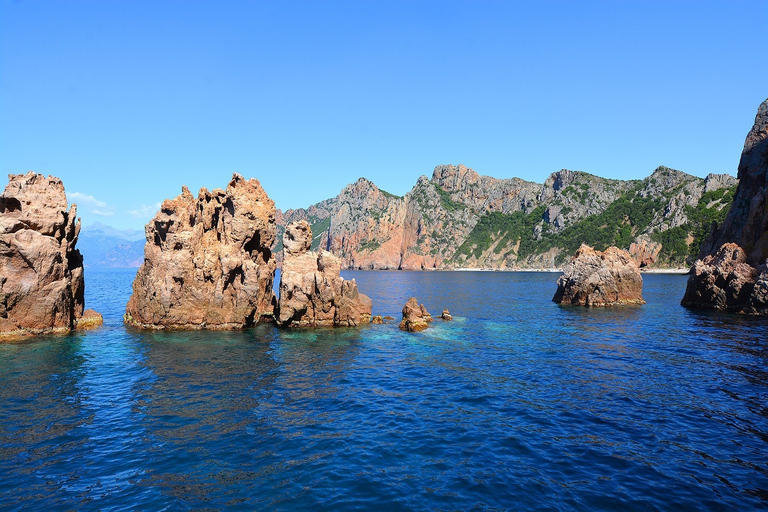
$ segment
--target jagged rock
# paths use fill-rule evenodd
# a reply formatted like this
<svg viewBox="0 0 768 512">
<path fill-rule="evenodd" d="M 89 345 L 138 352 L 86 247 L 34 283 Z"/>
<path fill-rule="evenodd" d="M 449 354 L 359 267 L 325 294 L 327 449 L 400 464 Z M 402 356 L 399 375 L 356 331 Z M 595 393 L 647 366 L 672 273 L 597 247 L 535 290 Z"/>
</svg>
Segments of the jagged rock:
<svg viewBox="0 0 768 512">
<path fill-rule="evenodd" d="M 757 315 L 768 315 L 768 265 L 763 265 L 759 270 L 759 275 L 756 281 L 747 303 L 742 312 L 746 314 Z"/>
<path fill-rule="evenodd" d="M 557 281 L 558 290 L 552 300 L 557 303 L 595 307 L 645 303 L 642 297 L 642 287 L 643 281 L 638 267 L 628 252 L 610 246 L 605 252 L 596 251 L 587 245 L 582 245 L 578 250 L 568 266 L 564 269 L 564 273 Z"/>
<path fill-rule="evenodd" d="M 146 226 L 145 258 L 133 283 L 133 292 L 126 309 L 125 322 L 136 327 L 162 329 L 240 329 L 272 318 L 274 303 L 273 287 L 275 262 L 270 250 L 275 238 L 275 205 L 256 179 L 247 180 L 235 173 L 226 190 L 202 188 L 196 199 L 185 186 L 180 196 L 165 201 L 157 215 Z"/>
<path fill-rule="evenodd" d="M 29 172 L 24 175 L 9 175 L 9 182 L 0 198 L 0 335 L 19 335 L 66 332 L 77 327 L 78 320 L 83 316 L 84 296 L 83 259 L 76 245 L 80 229 L 80 221 L 77 217 L 75 204 L 68 212 L 64 186 L 59 178 Z"/>
<path fill-rule="evenodd" d="M 379 325 L 384 323 L 382 316 L 378 315 L 377 315 L 372 318 L 371 323 Z"/>
<path fill-rule="evenodd" d="M 423 304 L 419 304 L 415 297 L 411 297 L 406 303 L 402 310 L 402 320 L 399 325 L 399 329 L 411 332 L 417 332 L 426 329 L 432 321 L 432 317 L 428 312 Z"/>
<path fill-rule="evenodd" d="M 748 263 L 755 267 L 763 264 L 768 256 L 768 98 L 759 106 L 754 124 L 746 138 L 738 169 L 739 184 L 731 208 L 721 226 L 717 228 L 702 246 L 699 258 L 715 254 L 724 243 L 734 242 L 745 251 Z"/>
<path fill-rule="evenodd" d="M 688 280 L 685 294 L 681 304 L 688 307 L 712 309 L 735 312 L 741 311 L 748 302 L 758 276 L 756 269 L 747 263 L 747 257 L 745 251 L 734 243 L 725 243 L 715 255 L 708 256 L 695 262 Z"/>
<path fill-rule="evenodd" d="M 448 309 L 444 309 L 442 312 L 441 317 L 444 320 L 449 321 L 453 319 L 453 318 Z"/>
<path fill-rule="evenodd" d="M 630 246 L 628 251 L 639 268 L 651 266 L 655 263 L 662 248 L 661 244 L 645 239 L 641 239 L 637 242 L 633 242 Z"/>
<path fill-rule="evenodd" d="M 340 277 L 341 261 L 329 252 L 322 250 L 315 252 L 310 251 L 312 236 L 310 225 L 304 220 L 287 225 L 283 239 L 283 264 L 281 272 L 280 291 L 277 314 L 278 325 L 287 327 L 346 326 L 354 326 L 370 322 L 372 303 L 370 298 L 358 292 L 356 281 L 347 281 Z"/>
<path fill-rule="evenodd" d="M 768 276 L 765 271 L 768 252 L 768 99 L 759 106 L 754 124 L 746 138 L 738 169 L 739 184 L 732 205 L 721 227 L 715 226 L 711 235 L 702 246 L 699 256 L 692 269 L 681 304 L 688 307 L 720 310 L 763 315 L 768 314 Z"/>
<path fill-rule="evenodd" d="M 394 317 L 390 316 L 384 316 L 383 319 L 388 321 L 396 319 Z"/>
</svg>

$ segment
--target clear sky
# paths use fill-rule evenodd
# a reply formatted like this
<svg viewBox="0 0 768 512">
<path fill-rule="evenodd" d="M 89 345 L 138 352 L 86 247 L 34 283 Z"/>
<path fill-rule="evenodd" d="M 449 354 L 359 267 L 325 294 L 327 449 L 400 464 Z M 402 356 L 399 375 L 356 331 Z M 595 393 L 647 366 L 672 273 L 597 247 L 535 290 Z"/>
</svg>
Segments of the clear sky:
<svg viewBox="0 0 768 512">
<path fill-rule="evenodd" d="M 183 183 L 192 189 L 224 187 L 233 172 L 258 178 L 280 209 L 301 207 L 335 195 L 347 184 L 363 175 L 392 193 L 403 194 L 437 165 L 462 163 L 484 174 L 543 182 L 550 173 L 566 167 L 612 178 L 643 178 L 662 164 L 700 176 L 713 172 L 735 173 L 742 146 L 760 102 L 768 98 L 768 2 L 715 1 L 425 1 L 415 0 L 285 1 L 0 0 L 0 172 L 4 175 L 32 170 L 61 177 L 85 224 L 98 221 L 121 228 L 142 226 L 153 216 L 160 201 L 178 194 Z"/>
</svg>

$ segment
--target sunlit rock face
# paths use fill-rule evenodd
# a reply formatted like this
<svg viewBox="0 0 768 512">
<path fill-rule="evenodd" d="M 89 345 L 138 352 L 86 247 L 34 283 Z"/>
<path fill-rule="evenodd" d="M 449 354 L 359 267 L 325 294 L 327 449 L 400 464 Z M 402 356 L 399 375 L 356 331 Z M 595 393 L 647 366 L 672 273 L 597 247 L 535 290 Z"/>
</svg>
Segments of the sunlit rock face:
<svg viewBox="0 0 768 512">
<path fill-rule="evenodd" d="M 415 297 L 410 297 L 402 309 L 402 319 L 399 325 L 401 330 L 412 332 L 418 332 L 427 329 L 433 320 L 432 316 L 426 309 L 424 305 L 419 303 Z"/>
<path fill-rule="evenodd" d="M 642 297 L 642 277 L 638 267 L 631 255 L 627 252 L 611 246 L 603 252 L 597 251 L 586 245 L 582 245 L 577 251 L 570 264 L 565 267 L 563 275 L 557 281 L 558 289 L 552 301 L 563 304 L 598 307 L 645 303 Z"/>
<path fill-rule="evenodd" d="M 196 199 L 185 186 L 180 195 L 163 203 L 160 211 L 146 226 L 145 258 L 133 283 L 133 292 L 126 309 L 125 322 L 139 328 L 174 329 L 237 329 L 247 327 L 272 318 L 275 299 L 273 291 L 275 261 L 270 250 L 275 238 L 275 205 L 256 179 L 247 180 L 235 173 L 226 189 L 201 189 Z"/>
<path fill-rule="evenodd" d="M 64 187 L 60 179 L 30 172 L 23 175 L 9 175 L 9 182 L 0 198 L 0 334 L 7 335 L 39 334 L 53 332 L 66 332 L 77 327 L 84 311 L 84 292 L 83 259 L 76 245 L 80 229 L 75 204 L 69 210 Z M 89 325 L 96 323 L 97 313 L 89 311 Z"/>
<path fill-rule="evenodd" d="M 310 251 L 312 239 L 312 232 L 309 224 L 304 220 L 287 225 L 283 239 L 283 258 L 278 306 L 276 318 L 279 326 L 286 327 L 355 326 L 370 322 L 372 306 L 371 298 L 358 292 L 355 280 L 347 281 L 340 277 L 341 260 L 323 249 L 318 252 Z"/>
</svg>

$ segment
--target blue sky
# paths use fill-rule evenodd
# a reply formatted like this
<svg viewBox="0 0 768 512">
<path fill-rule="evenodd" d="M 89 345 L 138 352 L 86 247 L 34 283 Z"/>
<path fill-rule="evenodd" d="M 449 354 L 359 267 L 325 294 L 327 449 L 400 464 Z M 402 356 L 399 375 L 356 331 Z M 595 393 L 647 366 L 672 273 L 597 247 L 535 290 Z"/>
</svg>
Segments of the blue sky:
<svg viewBox="0 0 768 512">
<path fill-rule="evenodd" d="M 403 194 L 438 164 L 462 163 L 484 174 L 543 182 L 550 173 L 566 167 L 612 178 L 643 178 L 662 164 L 700 176 L 713 172 L 735 172 L 743 142 L 760 102 L 768 97 L 768 58 L 764 50 L 768 21 L 768 2 L 618 1 L 597 2 L 513 1 L 325 1 L 299 2 L 127 0 L 0 1 L 0 172 L 4 175 L 32 170 L 61 177 L 85 224 L 98 221 L 121 228 L 142 226 L 153 216 L 160 201 L 178 194 L 183 183 L 192 189 L 224 187 L 233 172 L 258 178 L 280 209 L 301 207 L 335 195 L 347 184 L 364 175 L 389 192 Z"/>
</svg>

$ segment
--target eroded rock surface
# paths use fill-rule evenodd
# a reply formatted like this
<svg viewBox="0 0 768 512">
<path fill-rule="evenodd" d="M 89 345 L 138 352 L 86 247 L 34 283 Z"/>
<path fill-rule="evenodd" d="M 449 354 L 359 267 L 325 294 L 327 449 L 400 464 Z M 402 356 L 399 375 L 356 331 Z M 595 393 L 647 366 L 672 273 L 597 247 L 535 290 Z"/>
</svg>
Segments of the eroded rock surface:
<svg viewBox="0 0 768 512">
<path fill-rule="evenodd" d="M 645 303 L 642 297 L 642 288 L 643 280 L 637 265 L 629 253 L 612 246 L 602 253 L 586 245 L 582 245 L 577 251 L 570 263 L 564 270 L 564 274 L 557 281 L 558 289 L 552 301 L 564 304 L 597 307 Z"/>
<path fill-rule="evenodd" d="M 735 243 L 725 243 L 715 255 L 708 256 L 701 260 L 696 261 L 689 277 L 685 295 L 681 304 L 688 307 L 736 312 L 742 312 L 750 304 L 749 311 L 756 314 L 765 309 L 765 303 L 764 282 L 758 287 L 754 299 L 752 298 L 759 275 L 757 269 L 747 263 L 747 256 L 745 251 Z"/>
<path fill-rule="evenodd" d="M 75 204 L 68 210 L 64 187 L 60 179 L 31 172 L 24 175 L 9 175 L 9 182 L 0 198 L 0 335 L 19 335 L 66 332 L 77 327 L 78 321 L 83 315 L 84 299 L 83 259 L 76 245 L 80 229 Z"/>
<path fill-rule="evenodd" d="M 768 255 L 768 99 L 759 106 L 754 124 L 746 138 L 738 169 L 739 184 L 731 207 L 722 225 L 716 228 L 702 247 L 700 254 L 691 271 L 682 305 L 695 308 L 712 309 L 758 315 L 768 314 L 768 273 L 765 268 Z"/>
<path fill-rule="evenodd" d="M 234 329 L 243 328 L 272 317 L 274 305 L 273 287 L 275 262 L 270 250 L 275 238 L 275 205 L 256 179 L 247 180 L 235 173 L 226 189 L 201 189 L 196 199 L 185 186 L 180 195 L 163 203 L 160 212 L 146 226 L 145 259 L 133 283 L 133 293 L 127 305 L 125 319 L 127 323 L 141 328 L 212 329 Z"/>
<path fill-rule="evenodd" d="M 400 329 L 411 332 L 417 332 L 428 328 L 433 319 L 423 304 L 419 304 L 417 299 L 411 296 L 402 309 L 402 320 L 399 325 Z"/>
<path fill-rule="evenodd" d="M 631 255 L 639 268 L 649 267 L 653 265 L 657 260 L 662 248 L 662 244 L 645 239 L 641 239 L 631 244 L 628 251 Z"/>
<path fill-rule="evenodd" d="M 747 135 L 738 168 L 739 184 L 731 208 L 722 224 L 702 246 L 699 258 L 716 254 L 725 243 L 734 242 L 746 252 L 747 263 L 755 267 L 764 263 L 768 255 L 768 98 L 759 106 L 753 127 Z"/>
<path fill-rule="evenodd" d="M 341 261 L 329 252 L 322 250 L 315 252 L 311 251 L 312 233 L 309 223 L 303 220 L 287 225 L 283 239 L 283 261 L 282 265 L 278 307 L 276 318 L 279 326 L 288 327 L 353 326 L 367 323 L 371 320 L 372 300 L 359 292 L 355 280 L 347 281 L 340 277 Z"/>
</svg>

